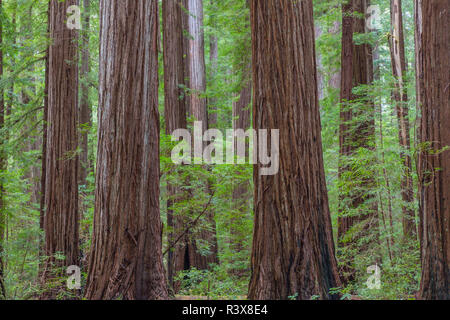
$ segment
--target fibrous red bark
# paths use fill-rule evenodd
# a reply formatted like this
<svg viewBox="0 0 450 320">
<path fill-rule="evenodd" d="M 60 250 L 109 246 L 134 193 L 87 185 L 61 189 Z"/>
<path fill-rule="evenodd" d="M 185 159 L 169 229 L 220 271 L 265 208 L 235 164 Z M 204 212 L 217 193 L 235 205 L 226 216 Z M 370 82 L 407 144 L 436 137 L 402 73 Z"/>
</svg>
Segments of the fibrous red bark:
<svg viewBox="0 0 450 320">
<path fill-rule="evenodd" d="M 99 114 L 99 133 L 96 181 L 96 194 L 93 235 L 86 292 L 85 296 L 89 299 L 134 299 L 141 300 L 168 299 L 167 288 L 162 256 L 162 229 L 159 206 L 159 136 L 158 87 L 158 1 L 146 1 L 124 0 L 118 1 L 100 0 L 101 33 L 100 37 Z"/>
<path fill-rule="evenodd" d="M 450 299 L 450 153 L 450 102 L 449 88 L 450 78 L 450 53 L 448 46 L 450 42 L 450 34 L 447 29 L 450 22 L 450 2 L 438 0 L 415 0 L 416 31 L 416 56 L 417 98 L 418 108 L 421 112 L 419 135 L 421 144 L 418 163 L 420 207 L 420 224 L 419 231 L 421 247 L 422 273 L 419 298 L 424 299 L 446 300 Z"/>
<path fill-rule="evenodd" d="M 364 175 L 349 178 L 349 173 L 353 172 L 349 161 L 358 149 L 363 148 L 373 151 L 375 135 L 375 106 L 369 97 L 363 94 L 355 94 L 353 89 L 359 86 L 372 84 L 374 74 L 372 49 L 370 45 L 366 43 L 356 44 L 354 37 L 354 33 L 365 34 L 366 19 L 356 16 L 366 12 L 369 2 L 365 0 L 351 0 L 343 4 L 341 71 L 340 101 L 341 101 L 339 137 L 340 141 L 339 177 L 341 181 L 340 198 L 340 209 L 338 221 L 338 241 L 339 257 L 344 267 L 340 270 L 343 274 L 342 281 L 350 281 L 354 279 L 355 271 L 353 259 L 355 252 L 360 253 L 368 248 L 356 244 L 364 236 L 369 243 L 378 241 L 378 215 L 376 202 L 362 208 L 366 201 L 374 197 L 370 191 L 376 187 L 374 178 L 375 174 L 374 169 L 367 168 Z M 365 166 L 374 166 L 373 161 L 366 160 Z"/>
<path fill-rule="evenodd" d="M 280 166 L 278 174 L 271 176 L 261 176 L 261 165 L 254 166 L 254 211 L 255 215 L 254 236 L 251 261 L 252 273 L 249 289 L 249 299 L 288 299 L 291 295 L 304 300 L 316 295 L 323 299 L 335 298 L 329 292 L 330 288 L 338 287 L 340 282 L 338 278 L 322 155 L 321 128 L 319 110 L 314 35 L 313 6 L 311 1 L 269 0 L 265 1 L 251 0 L 250 4 L 253 54 L 252 62 L 254 91 L 253 96 L 253 122 L 256 129 L 279 129 L 280 139 L 279 148 Z"/>
<path fill-rule="evenodd" d="M 77 176 L 78 172 L 77 143 L 78 80 L 77 53 L 77 31 L 69 29 L 66 24 L 67 18 L 67 10 L 69 6 L 78 4 L 77 0 L 68 0 L 64 2 L 52 0 L 49 5 L 49 34 L 52 41 L 48 51 L 48 100 L 46 140 L 45 161 L 45 203 L 43 224 L 45 233 L 45 255 L 49 257 L 44 272 L 45 277 L 52 276 L 53 265 L 60 267 L 66 267 L 79 264 L 78 233 L 78 189 Z M 66 257 L 62 260 L 54 259 L 57 253 L 62 254 Z"/>
</svg>

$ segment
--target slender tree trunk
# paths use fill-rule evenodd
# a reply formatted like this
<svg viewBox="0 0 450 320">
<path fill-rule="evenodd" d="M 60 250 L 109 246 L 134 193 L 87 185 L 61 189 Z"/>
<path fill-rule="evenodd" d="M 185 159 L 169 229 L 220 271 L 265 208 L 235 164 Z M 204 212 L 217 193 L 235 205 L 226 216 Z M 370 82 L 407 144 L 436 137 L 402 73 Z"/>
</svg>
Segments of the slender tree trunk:
<svg viewBox="0 0 450 320">
<path fill-rule="evenodd" d="M 189 115 L 197 121 L 202 121 L 202 136 L 208 127 L 208 121 L 207 102 L 204 96 L 206 89 L 206 74 L 204 48 L 203 15 L 203 0 L 187 0 L 189 15 L 187 24 L 189 35 L 188 46 L 189 50 L 188 55 L 188 69 L 189 87 L 190 93 L 188 99 Z M 203 256 L 198 251 L 195 243 L 195 239 L 189 239 L 184 258 L 185 264 L 184 269 L 189 269 L 192 267 L 199 269 L 207 269 L 210 263 L 218 263 L 216 230 L 214 217 L 214 213 L 209 211 L 206 216 L 207 223 L 210 224 L 212 231 L 204 230 L 200 232 L 199 237 L 209 243 L 211 254 L 207 256 Z M 206 192 L 211 192 L 208 186 Z"/>
<path fill-rule="evenodd" d="M 340 256 L 344 266 L 341 272 L 345 282 L 353 280 L 355 273 L 353 257 L 341 253 L 347 248 L 354 247 L 359 252 L 367 250 L 367 245 L 359 246 L 357 241 L 362 237 L 377 237 L 379 233 L 373 231 L 378 224 L 378 215 L 376 202 L 368 208 L 363 207 L 364 203 L 371 197 L 370 190 L 376 187 L 374 170 L 366 170 L 368 173 L 362 177 L 349 178 L 352 170 L 349 159 L 357 149 L 362 148 L 373 150 L 375 135 L 375 105 L 369 98 L 359 95 L 355 95 L 352 90 L 356 87 L 362 85 L 370 85 L 373 81 L 373 67 L 372 48 L 367 44 L 355 44 L 353 37 L 354 33 L 365 33 L 366 19 L 355 16 L 355 12 L 364 14 L 369 4 L 367 0 L 351 0 L 343 5 L 341 80 L 340 143 L 339 178 L 345 187 L 340 190 L 340 211 L 338 221 L 338 245 Z M 348 103 L 355 100 L 359 100 L 359 104 Z M 373 166 L 374 164 L 369 161 L 364 165 Z M 378 239 L 370 239 L 370 242 L 378 242 Z M 351 213 L 355 209 L 357 210 L 357 214 Z M 363 181 L 354 185 L 355 181 Z M 364 115 L 365 119 L 360 119 Z"/>
<path fill-rule="evenodd" d="M 405 55 L 402 12 L 402 0 L 391 0 L 391 31 L 390 42 L 391 62 L 393 75 L 396 80 L 394 94 L 393 94 L 396 105 L 399 131 L 399 142 L 401 149 L 401 158 L 403 166 L 403 173 L 401 182 L 402 198 L 403 202 L 402 209 L 403 214 L 402 218 L 403 232 L 403 236 L 405 240 L 412 240 L 416 239 L 415 211 L 412 207 L 414 200 L 414 196 L 412 175 L 412 163 L 410 154 L 411 150 L 410 137 L 410 129 L 408 103 L 407 86 L 405 79 L 407 70 Z"/>
<path fill-rule="evenodd" d="M 32 164 L 27 169 L 24 175 L 24 180 L 28 181 L 29 185 L 27 192 L 30 196 L 29 204 L 35 204 L 40 202 L 40 196 L 41 194 L 40 189 L 41 185 L 40 184 L 41 170 L 40 165 Z M 39 149 L 42 143 L 39 136 L 35 132 L 33 127 L 38 122 L 36 114 L 34 113 L 30 115 L 29 121 L 27 121 L 23 129 L 23 135 L 29 138 L 24 142 L 23 153 L 29 153 Z M 36 94 L 35 81 L 33 76 L 34 70 L 34 66 L 31 66 L 26 69 L 27 75 L 30 85 L 22 86 L 20 93 L 20 103 L 24 106 L 28 106 L 28 108 L 34 107 L 29 105 L 33 103 L 32 96 Z M 25 21 L 23 22 L 20 33 L 23 37 L 21 41 L 26 42 L 32 38 L 32 20 L 28 17 L 33 17 L 33 5 L 30 5 L 27 9 Z"/>
<path fill-rule="evenodd" d="M 158 1 L 146 1 L 123 0 L 119 2 L 107 0 L 100 0 L 101 29 L 100 33 L 99 134 L 96 182 L 96 194 L 93 235 L 86 292 L 86 299 L 124 299 L 151 300 L 168 298 L 162 255 L 162 229 L 159 206 L 159 131 L 158 92 Z"/>
<path fill-rule="evenodd" d="M 265 1 L 251 0 L 250 4 L 253 52 L 253 122 L 256 129 L 280 129 L 279 149 L 280 165 L 279 172 L 272 176 L 261 176 L 261 165 L 255 165 L 254 172 L 255 191 L 254 196 L 255 224 L 251 263 L 252 273 L 249 289 L 249 299 L 286 299 L 290 296 L 295 296 L 299 299 L 308 299 L 317 294 L 322 300 L 335 298 L 328 290 L 341 285 L 338 278 L 323 162 L 315 53 L 313 10 L 312 1 L 269 0 Z"/>
<path fill-rule="evenodd" d="M 80 156 L 79 185 L 87 185 L 86 178 L 91 167 L 92 167 L 89 160 L 89 155 L 88 140 L 89 130 L 92 125 L 92 115 L 91 106 L 89 100 L 89 82 L 90 60 L 89 37 L 90 39 L 90 0 L 83 0 L 83 6 L 84 10 L 83 17 L 83 25 L 81 47 L 81 68 L 80 72 L 81 84 L 80 88 L 81 92 L 79 120 L 79 124 L 81 133 L 80 138 L 80 147 L 81 151 Z"/>
<path fill-rule="evenodd" d="M 386 228 L 386 222 L 385 215 L 383 207 L 383 203 L 381 192 L 379 192 L 379 200 L 382 220 L 385 232 L 387 233 L 388 251 L 391 263 L 392 263 L 393 259 L 394 237 L 393 214 L 393 210 L 392 205 L 393 201 L 391 189 L 391 185 L 390 181 L 386 167 L 385 154 L 384 144 L 383 121 L 383 109 L 381 103 L 377 103 L 376 107 L 378 111 L 379 119 L 379 139 L 380 143 L 379 148 L 381 151 L 381 157 L 380 162 L 382 169 L 386 188 L 387 196 L 387 202 L 389 223 L 390 229 Z M 379 48 L 378 46 L 373 49 L 373 58 L 375 62 L 376 60 L 374 71 L 374 80 L 379 81 L 380 79 L 380 67 L 378 62 L 380 58 Z"/>
<path fill-rule="evenodd" d="M 386 237 L 387 243 L 387 247 L 391 264 L 393 258 L 392 249 L 394 245 L 393 237 L 394 233 L 392 209 L 392 196 L 391 191 L 390 182 L 386 168 L 385 153 L 384 148 L 383 125 L 383 117 L 382 108 L 381 104 L 378 106 L 379 110 L 379 132 L 380 138 L 381 160 L 381 165 L 383 169 L 383 174 L 387 193 L 388 207 L 388 214 L 390 225 L 390 230 L 386 226 L 386 221 L 384 212 L 383 207 L 383 202 L 380 193 L 380 206 L 384 229 L 388 236 Z"/>
<path fill-rule="evenodd" d="M 211 81 L 215 81 L 214 80 L 218 71 L 218 38 L 214 33 L 209 36 L 210 49 L 210 53 L 209 57 L 210 61 L 210 77 Z M 218 118 L 217 109 L 217 99 L 211 97 L 208 101 L 209 107 L 208 117 L 209 126 L 213 128 L 217 125 Z M 217 0 L 210 0 L 211 10 L 214 12 L 218 9 L 214 6 Z M 216 18 L 214 13 L 211 18 L 211 25 L 214 29 L 216 26 Z"/>
<path fill-rule="evenodd" d="M 5 206 L 3 177 L 0 182 L 0 299 L 6 298 L 6 292 L 4 282 L 4 263 L 3 259 L 4 253 L 4 239 L 6 219 Z M 5 122 L 5 113 L 4 92 L 3 88 L 0 88 L 0 131 L 4 132 L 3 131 Z M 0 143 L 0 172 L 4 172 L 6 169 L 6 164 L 7 162 L 4 141 L 3 136 Z M 0 78 L 4 77 L 3 76 L 3 18 L 0 22 Z M 3 15 L 3 7 L 2 0 L 0 0 L 0 14 Z"/>
<path fill-rule="evenodd" d="M 45 210 L 46 170 L 46 163 L 47 141 L 48 104 L 49 70 L 49 47 L 46 51 L 45 64 L 45 78 L 44 99 L 43 122 L 43 131 L 42 146 L 41 163 L 42 167 L 41 172 L 41 184 L 40 207 L 40 213 L 39 226 L 41 231 L 44 231 Z M 45 237 L 43 240 L 41 236 L 40 240 L 39 253 L 39 257 L 43 256 L 45 252 Z M 48 4 L 47 15 L 47 33 L 49 36 L 50 24 L 50 7 L 51 3 L 50 0 Z M 39 273 L 41 276 L 44 267 L 41 263 L 39 266 Z"/>
<path fill-rule="evenodd" d="M 204 48 L 203 15 L 203 0 L 188 0 L 188 7 L 189 13 L 188 22 L 190 39 L 189 40 L 189 81 L 189 89 L 191 90 L 191 94 L 189 95 L 191 114 L 194 117 L 195 121 L 202 121 L 203 125 L 203 133 L 208 127 L 207 101 L 204 95 L 206 88 L 206 74 Z"/>
<path fill-rule="evenodd" d="M 419 298 L 428 300 L 433 299 L 446 300 L 450 299 L 450 149 L 450 127 L 448 121 L 450 117 L 449 91 L 450 75 L 450 54 L 448 47 L 450 40 L 450 33 L 448 32 L 450 5 L 450 1 L 432 0 L 415 0 L 416 18 L 416 35 L 418 95 L 418 106 L 421 111 L 420 128 L 420 137 L 421 147 L 419 160 L 420 226 L 422 273 Z"/>
<path fill-rule="evenodd" d="M 79 264 L 78 233 L 78 186 L 77 182 L 78 162 L 76 153 L 77 147 L 77 110 L 78 88 L 77 47 L 76 42 L 77 34 L 76 30 L 71 30 L 66 27 L 67 15 L 67 7 L 79 3 L 75 0 L 68 0 L 62 2 L 51 0 L 49 25 L 50 37 L 52 42 L 49 48 L 49 55 L 47 137 L 45 181 L 45 215 L 44 219 L 45 241 L 45 255 L 48 256 L 44 277 L 51 277 L 52 263 L 58 267 L 66 267 Z M 65 256 L 64 260 L 58 260 L 54 257 L 58 252 Z"/>
<path fill-rule="evenodd" d="M 164 76 L 165 104 L 164 111 L 166 130 L 166 134 L 171 135 L 173 131 L 178 129 L 187 128 L 186 119 L 186 99 L 183 87 L 181 86 L 185 84 L 185 76 L 184 71 L 185 63 L 185 59 L 183 55 L 183 16 L 184 14 L 182 6 L 176 0 L 164 0 L 162 4 L 163 16 L 163 41 L 164 63 Z M 168 200 L 167 205 L 167 221 L 170 231 L 168 235 L 168 244 L 169 248 L 167 259 L 167 266 L 169 285 L 176 291 L 178 290 L 174 281 L 177 272 L 183 270 L 184 264 L 184 243 L 174 244 L 183 228 L 183 220 L 179 217 L 175 217 L 172 208 L 176 202 L 184 200 L 179 195 L 183 191 L 169 183 L 167 185 Z"/>
<path fill-rule="evenodd" d="M 242 181 L 238 177 L 238 180 L 233 186 L 232 197 L 232 207 L 234 211 L 234 216 L 230 223 L 230 243 L 232 251 L 231 262 L 241 261 L 240 252 L 244 249 L 243 242 L 247 235 L 243 234 L 239 231 L 239 227 L 249 210 L 249 202 L 251 198 L 251 187 L 249 181 Z M 232 109 L 233 115 L 233 129 L 237 130 L 241 129 L 245 131 L 251 128 L 251 110 L 252 92 L 251 69 L 251 64 L 250 61 L 243 73 L 243 78 L 242 87 L 239 98 L 233 105 Z M 231 273 L 240 276 L 244 270 L 233 269 Z M 249 148 L 246 142 L 245 151 L 245 156 L 249 157 Z M 237 146 L 235 141 L 235 151 Z M 239 167 L 237 173 L 240 174 Z"/>
</svg>

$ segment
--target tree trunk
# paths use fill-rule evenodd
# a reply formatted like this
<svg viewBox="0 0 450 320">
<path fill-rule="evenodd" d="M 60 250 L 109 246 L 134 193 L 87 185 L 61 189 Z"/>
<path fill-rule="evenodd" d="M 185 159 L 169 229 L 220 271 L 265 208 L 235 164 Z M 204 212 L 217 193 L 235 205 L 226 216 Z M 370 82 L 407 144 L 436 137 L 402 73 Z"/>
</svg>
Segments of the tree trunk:
<svg viewBox="0 0 450 320">
<path fill-rule="evenodd" d="M 216 78 L 216 74 L 218 71 L 218 39 L 216 35 L 212 33 L 209 37 L 210 49 L 210 78 L 212 82 Z M 208 101 L 209 108 L 208 117 L 209 126 L 213 128 L 217 125 L 218 118 L 217 109 L 217 99 L 213 98 L 209 98 Z M 211 27 L 216 29 L 216 18 L 214 14 L 210 17 L 211 21 Z M 217 9 L 214 3 L 218 0 L 210 0 L 211 10 L 216 11 Z"/>
<path fill-rule="evenodd" d="M 48 102 L 49 66 L 49 47 L 46 51 L 45 64 L 45 79 L 43 113 L 43 130 L 41 164 L 42 164 L 41 175 L 41 185 L 40 208 L 40 220 L 39 225 L 41 230 L 44 230 L 45 204 L 46 170 L 47 134 L 48 110 Z M 47 32 L 49 35 L 50 19 L 50 2 L 48 3 L 47 18 L 47 23 L 48 25 Z M 44 240 L 42 238 L 40 248 L 40 256 L 42 256 L 44 248 Z M 40 272 L 43 271 L 40 264 Z"/>
<path fill-rule="evenodd" d="M 238 231 L 243 219 L 245 219 L 245 215 L 249 213 L 249 202 L 251 198 L 251 187 L 249 181 L 240 181 L 237 178 L 238 182 L 233 185 L 232 198 L 232 205 L 234 212 L 234 217 L 230 222 L 230 243 L 232 251 L 231 260 L 231 264 L 239 260 L 239 253 L 244 249 L 243 244 L 244 238 L 248 236 Z M 242 89 L 238 101 L 234 102 L 232 107 L 233 117 L 233 129 L 237 130 L 241 129 L 245 131 L 251 128 L 251 112 L 250 107 L 252 99 L 251 63 L 249 63 L 243 73 Z M 243 270 L 239 270 L 232 268 L 232 273 L 239 276 L 242 275 Z M 249 148 L 246 142 L 245 151 L 246 158 L 249 156 Z M 237 142 L 235 142 L 235 150 L 237 150 Z M 239 167 L 236 174 L 239 174 Z"/>
<path fill-rule="evenodd" d="M 250 4 L 253 52 L 253 122 L 256 129 L 279 129 L 280 137 L 279 153 L 280 165 L 278 174 L 271 176 L 261 176 L 261 165 L 254 166 L 254 198 L 255 224 L 251 263 L 252 273 L 249 289 L 249 299 L 288 299 L 291 295 L 301 299 L 310 299 L 316 295 L 323 299 L 337 298 L 328 291 L 340 285 L 338 278 L 323 162 L 315 53 L 313 10 L 312 1 L 269 0 L 265 1 L 251 0 Z"/>
<path fill-rule="evenodd" d="M 159 128 L 158 93 L 158 1 L 146 1 L 124 0 L 119 1 L 101 0 L 100 5 L 101 30 L 100 35 L 99 132 L 96 183 L 96 194 L 93 235 L 86 292 L 86 299 L 130 299 L 145 300 L 164 299 L 168 297 L 162 257 L 162 229 L 159 206 Z"/>
<path fill-rule="evenodd" d="M 51 263 L 59 267 L 66 267 L 79 264 L 78 236 L 78 186 L 77 182 L 78 162 L 76 153 L 77 147 L 77 113 L 78 83 L 76 31 L 68 29 L 66 25 L 68 7 L 77 4 L 77 0 L 69 0 L 62 2 L 55 0 L 50 1 L 50 10 L 49 31 L 52 42 L 49 48 L 48 107 L 47 139 L 45 181 L 45 215 L 44 219 L 45 241 L 45 255 L 49 256 L 45 270 L 45 275 L 50 277 Z M 65 260 L 58 260 L 53 257 L 58 252 L 65 256 Z"/>
<path fill-rule="evenodd" d="M 450 116 L 449 91 L 450 75 L 448 71 L 450 67 L 450 54 L 448 48 L 450 41 L 450 35 L 448 31 L 450 6 L 450 2 L 438 0 L 416 0 L 416 35 L 418 95 L 418 106 L 421 111 L 420 128 L 420 138 L 421 146 L 419 159 L 420 227 L 422 274 L 419 298 L 428 300 L 432 299 L 445 300 L 450 299 L 450 164 L 450 127 L 448 123 Z"/>
<path fill-rule="evenodd" d="M 185 60 L 183 50 L 183 20 L 184 10 L 180 4 L 173 0 L 164 0 L 162 4 L 163 18 L 164 79 L 165 101 L 164 111 L 166 130 L 166 134 L 171 135 L 175 129 L 187 128 L 186 119 L 186 99 L 183 86 L 185 83 Z M 167 260 L 167 266 L 169 285 L 176 291 L 174 280 L 177 272 L 183 270 L 184 264 L 184 243 L 174 244 L 183 228 L 183 222 L 181 217 L 174 217 L 172 206 L 178 201 L 184 200 L 177 196 L 183 191 L 169 183 L 167 185 L 168 200 L 167 205 L 167 223 L 171 231 L 168 233 L 168 244 L 169 248 Z"/>
<path fill-rule="evenodd" d="M 79 129 L 81 133 L 80 138 L 80 147 L 81 151 L 80 156 L 79 185 L 87 185 L 86 177 L 91 166 L 89 159 L 88 137 L 90 129 L 92 125 L 91 114 L 91 106 L 89 100 L 89 82 L 90 60 L 89 37 L 90 39 L 90 0 L 83 0 L 84 13 L 83 14 L 83 26 L 81 46 L 81 68 L 80 73 L 81 83 L 80 87 L 81 93 L 79 119 Z"/>
<path fill-rule="evenodd" d="M 29 186 L 26 193 L 30 194 L 30 199 L 29 204 L 31 205 L 39 203 L 41 193 L 40 189 L 41 187 L 40 183 L 41 171 L 40 165 L 32 163 L 24 173 L 23 179 L 28 182 Z M 38 123 L 36 114 L 33 113 L 23 127 L 23 135 L 28 137 L 24 143 L 22 151 L 25 153 L 29 153 L 39 149 L 42 144 L 39 135 L 35 134 L 35 130 L 33 127 Z M 20 92 L 19 99 L 21 105 L 26 106 L 31 109 L 33 101 L 32 100 L 32 96 L 36 94 L 35 81 L 33 76 L 34 70 L 34 66 L 32 65 L 25 69 L 30 84 L 29 86 L 23 85 Z M 32 39 L 32 21 L 29 19 L 24 21 L 21 28 L 20 33 L 23 37 L 22 39 L 24 43 Z M 30 5 L 27 9 L 26 13 L 28 17 L 33 17 L 33 5 Z"/>
<path fill-rule="evenodd" d="M 364 14 L 369 4 L 364 0 L 351 0 L 343 5 L 341 79 L 341 86 L 340 99 L 341 103 L 340 120 L 340 145 L 339 178 L 345 187 L 339 190 L 340 208 L 338 223 L 338 242 L 339 254 L 344 266 L 341 273 L 345 282 L 353 280 L 355 275 L 354 258 L 352 254 L 345 256 L 344 252 L 349 248 L 354 248 L 358 253 L 368 249 L 368 245 L 360 246 L 358 239 L 374 236 L 374 239 L 368 239 L 369 244 L 377 240 L 378 231 L 372 231 L 378 224 L 378 215 L 376 202 L 369 208 L 363 208 L 364 203 L 373 196 L 369 192 L 377 186 L 374 179 L 375 170 L 367 169 L 365 176 L 351 177 L 352 169 L 348 159 L 360 148 L 373 150 L 375 135 L 375 105 L 368 97 L 354 94 L 352 89 L 361 85 L 370 85 L 373 81 L 373 64 L 372 49 L 369 44 L 355 44 L 353 37 L 354 33 L 364 34 L 366 19 L 356 17 L 354 13 Z M 371 166 L 376 165 L 369 159 L 364 165 Z M 351 213 L 353 209 L 357 209 L 357 214 Z M 359 105 L 354 104 L 354 100 L 359 100 Z M 363 114 L 366 119 L 359 119 Z"/>
<path fill-rule="evenodd" d="M 391 62 L 393 75 L 396 80 L 394 94 L 393 94 L 396 105 L 399 131 L 399 142 L 401 149 L 401 158 L 403 166 L 403 173 L 401 181 L 402 199 L 404 203 L 402 205 L 402 214 L 403 236 L 405 240 L 416 240 L 415 210 L 411 207 L 414 201 L 414 196 L 412 175 L 412 163 L 410 154 L 411 150 L 410 139 L 410 129 L 408 103 L 407 87 L 405 79 L 407 70 L 405 55 L 403 28 L 402 8 L 402 4 L 401 0 L 391 0 L 391 31 L 390 42 Z"/>
<path fill-rule="evenodd" d="M 189 87 L 190 93 L 188 99 L 189 115 L 197 121 L 202 121 L 202 136 L 208 127 L 208 122 L 207 101 L 204 96 L 206 89 L 206 74 L 204 48 L 203 15 L 203 0 L 187 0 L 189 13 L 188 22 L 188 29 L 190 37 L 188 41 L 188 69 Z M 199 269 L 207 269 L 210 263 L 218 263 L 216 229 L 213 212 L 209 211 L 206 216 L 206 220 L 212 227 L 212 231 L 202 230 L 198 236 L 209 243 L 211 254 L 207 256 L 203 256 L 198 252 L 195 239 L 189 239 L 185 252 L 183 261 L 185 261 L 184 270 L 189 269 L 192 267 Z M 210 193 L 209 187 L 204 191 Z"/>
</svg>

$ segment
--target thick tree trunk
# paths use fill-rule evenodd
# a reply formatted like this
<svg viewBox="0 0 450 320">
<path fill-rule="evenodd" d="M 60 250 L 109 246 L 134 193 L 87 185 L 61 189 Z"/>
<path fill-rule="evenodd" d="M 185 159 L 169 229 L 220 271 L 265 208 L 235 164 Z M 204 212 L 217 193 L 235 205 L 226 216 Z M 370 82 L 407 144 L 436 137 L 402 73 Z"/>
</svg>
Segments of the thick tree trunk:
<svg viewBox="0 0 450 320">
<path fill-rule="evenodd" d="M 450 1 L 432 0 L 416 0 L 416 35 L 418 94 L 418 106 L 421 111 L 420 128 L 420 136 L 421 148 L 419 156 L 419 169 L 420 217 L 420 230 L 422 268 L 422 276 L 419 294 L 420 299 L 439 299 L 446 300 L 450 299 L 450 154 L 450 128 L 449 124 L 450 116 L 449 92 L 450 74 L 450 54 L 448 47 L 450 40 L 450 33 L 448 32 L 450 5 Z"/>
<path fill-rule="evenodd" d="M 68 0 L 64 2 L 54 0 L 50 1 L 50 10 L 49 31 L 52 42 L 49 48 L 48 109 L 47 139 L 45 178 L 45 215 L 44 219 L 45 241 L 45 255 L 49 256 L 45 270 L 45 276 L 52 276 L 48 271 L 52 270 L 51 263 L 55 263 L 58 267 L 66 267 L 79 264 L 78 235 L 78 186 L 77 182 L 78 160 L 76 155 L 77 145 L 77 111 L 78 89 L 77 46 L 76 42 L 77 34 L 76 30 L 69 30 L 66 25 L 68 7 L 77 4 L 77 0 Z M 61 253 L 65 256 L 64 260 L 53 259 L 56 253 Z"/>
<path fill-rule="evenodd" d="M 81 47 L 81 67 L 80 74 L 81 82 L 80 89 L 81 93 L 79 119 L 79 129 L 81 133 L 80 138 L 80 150 L 81 148 L 80 157 L 79 180 L 79 185 L 86 185 L 87 183 L 86 178 L 91 167 L 89 159 L 88 137 L 89 131 L 92 125 L 92 115 L 91 106 L 89 100 L 89 82 L 90 60 L 89 37 L 90 39 L 90 0 L 83 0 L 83 6 L 84 10 L 83 17 L 83 25 Z"/>
<path fill-rule="evenodd" d="M 171 135 L 175 129 L 187 128 L 186 119 L 186 98 L 182 87 L 185 83 L 185 60 L 183 50 L 183 21 L 184 9 L 176 0 L 164 0 L 162 4 L 163 18 L 163 36 L 165 100 L 164 112 L 166 129 L 166 134 Z M 167 266 L 169 284 L 176 291 L 174 280 L 177 272 L 183 270 L 184 264 L 184 257 L 185 247 L 184 243 L 174 244 L 183 228 L 183 220 L 179 217 L 174 216 L 172 207 L 178 201 L 183 201 L 178 195 L 183 191 L 169 183 L 167 185 L 167 191 L 169 199 L 167 203 L 167 223 L 171 231 L 168 233 L 168 244 L 169 248 L 167 259 Z"/>
<path fill-rule="evenodd" d="M 316 294 L 322 299 L 336 298 L 330 294 L 329 289 L 341 285 L 338 278 L 323 162 L 315 54 L 313 11 L 312 1 L 268 0 L 250 0 L 253 54 L 253 122 L 256 129 L 280 129 L 280 139 L 279 153 L 280 165 L 278 174 L 271 176 L 261 176 L 261 165 L 254 165 L 254 197 L 255 225 L 251 264 L 252 274 L 249 289 L 249 299 L 286 299 L 290 296 L 295 296 L 299 299 L 309 299 Z"/>
<path fill-rule="evenodd" d="M 158 2 L 127 0 L 116 1 L 100 0 L 101 33 L 100 37 L 99 132 L 96 183 L 96 194 L 93 235 L 86 292 L 86 299 L 164 299 L 168 297 L 162 257 L 162 229 L 159 206 L 159 128 L 158 93 Z"/>
<path fill-rule="evenodd" d="M 411 207 L 414 201 L 414 196 L 412 175 L 412 163 L 410 153 L 411 149 L 410 140 L 410 129 L 408 103 L 407 87 L 405 79 L 407 70 L 405 55 L 403 28 L 402 8 L 402 4 L 401 0 L 391 0 L 391 31 L 390 42 L 391 62 L 393 75 L 396 80 L 394 94 L 393 94 L 396 105 L 399 131 L 399 142 L 401 149 L 401 158 L 404 170 L 401 181 L 402 199 L 404 203 L 402 206 L 403 217 L 402 215 L 403 234 L 404 240 L 416 240 L 415 210 Z"/>
<path fill-rule="evenodd" d="M 338 221 L 338 248 L 343 252 L 348 248 L 356 246 L 356 251 L 360 252 L 367 249 L 367 245 L 359 246 L 358 241 L 361 237 L 370 238 L 369 242 L 378 241 L 378 231 L 373 228 L 378 226 L 378 215 L 376 202 L 369 208 L 358 209 L 370 198 L 370 190 L 376 187 L 374 170 L 366 170 L 367 174 L 363 177 L 359 176 L 355 179 L 347 177 L 352 170 L 348 163 L 348 159 L 357 149 L 362 148 L 373 150 L 375 135 L 375 105 L 370 99 L 353 93 L 353 88 L 362 85 L 370 85 L 373 81 L 373 64 L 372 49 L 369 44 L 355 44 L 353 34 L 365 32 L 366 19 L 358 17 L 353 13 L 364 14 L 369 4 L 367 0 L 351 0 L 343 5 L 341 79 L 341 86 L 340 99 L 341 103 L 340 120 L 340 143 L 339 178 L 345 186 L 340 192 L 340 211 Z M 354 269 L 353 256 L 349 257 L 339 254 L 344 266 L 341 271 L 344 275 L 343 280 L 347 282 L 354 279 Z M 359 104 L 355 105 L 348 102 L 359 99 Z M 357 209 L 358 214 L 352 214 L 348 211 Z M 355 185 L 349 185 L 355 181 L 363 181 Z M 364 165 L 376 165 L 373 163 L 368 163 Z M 363 114 L 365 119 L 359 119 Z M 346 189 L 352 189 L 349 193 Z"/>
</svg>

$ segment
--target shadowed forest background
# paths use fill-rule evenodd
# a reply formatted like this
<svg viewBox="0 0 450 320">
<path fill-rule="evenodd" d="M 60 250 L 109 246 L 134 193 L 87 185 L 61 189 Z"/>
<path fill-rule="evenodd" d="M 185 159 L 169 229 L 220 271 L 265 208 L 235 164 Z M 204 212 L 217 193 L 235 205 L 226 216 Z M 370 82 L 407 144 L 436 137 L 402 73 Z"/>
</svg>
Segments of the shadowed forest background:
<svg viewBox="0 0 450 320">
<path fill-rule="evenodd" d="M 450 299 L 450 211 L 449 0 L 303 0 L 64 0 L 0 0 L 0 300 L 49 299 L 301 299 Z M 280 171 L 274 176 L 260 176 L 261 164 L 174 164 L 170 155 L 177 143 L 171 135 L 175 129 L 192 129 L 194 121 L 202 121 L 206 129 L 280 129 Z M 81 271 L 81 288 L 72 290 L 66 286 L 68 266 L 78 266 Z M 247 157 L 253 152 L 245 142 Z"/>
</svg>

